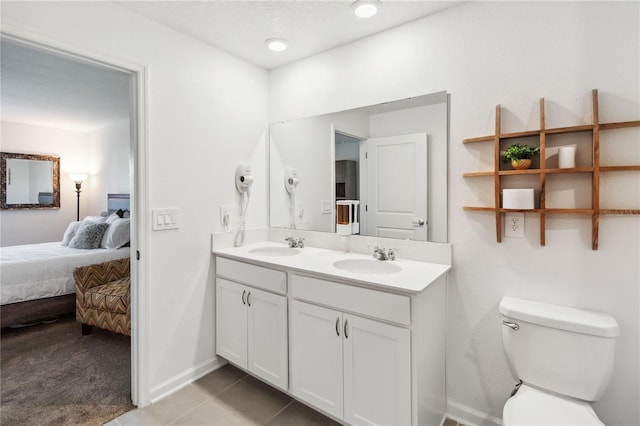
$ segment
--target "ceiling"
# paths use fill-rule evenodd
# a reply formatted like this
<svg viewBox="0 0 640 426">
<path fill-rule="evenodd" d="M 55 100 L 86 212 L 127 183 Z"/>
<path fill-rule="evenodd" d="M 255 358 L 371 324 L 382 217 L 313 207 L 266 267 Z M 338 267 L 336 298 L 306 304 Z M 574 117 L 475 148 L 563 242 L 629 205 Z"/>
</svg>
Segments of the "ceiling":
<svg viewBox="0 0 640 426">
<path fill-rule="evenodd" d="M 0 45 L 0 104 L 2 121 L 6 121 L 78 131 L 92 131 L 129 118 L 130 113 L 129 74 L 104 67 L 78 61 L 43 50 L 2 38 Z"/>
<path fill-rule="evenodd" d="M 115 2 L 121 6 L 246 60 L 266 69 L 271 69 L 357 40 L 458 4 L 461 1 L 399 0 L 383 0 L 382 10 L 375 16 L 368 19 L 357 18 L 352 11 L 351 0 L 251 0 L 205 0 L 139 1 L 127 0 Z M 29 45 L 18 43 L 3 37 L 0 48 L 0 93 L 2 120 L 72 130 L 91 131 L 129 117 L 129 75 L 119 71 L 77 60 Z M 280 37 L 289 40 L 289 50 L 279 53 L 268 50 L 264 43 L 267 38 Z"/>
<path fill-rule="evenodd" d="M 148 1 L 125 0 L 117 3 L 148 18 L 247 60 L 266 69 L 271 69 L 354 41 L 428 15 L 460 3 L 462 1 L 402 0 L 382 0 L 383 7 L 376 16 L 366 19 L 357 18 L 351 8 L 352 0 L 268 0 Z M 289 41 L 289 49 L 284 52 L 270 52 L 263 43 L 269 38 L 283 38 Z"/>
</svg>

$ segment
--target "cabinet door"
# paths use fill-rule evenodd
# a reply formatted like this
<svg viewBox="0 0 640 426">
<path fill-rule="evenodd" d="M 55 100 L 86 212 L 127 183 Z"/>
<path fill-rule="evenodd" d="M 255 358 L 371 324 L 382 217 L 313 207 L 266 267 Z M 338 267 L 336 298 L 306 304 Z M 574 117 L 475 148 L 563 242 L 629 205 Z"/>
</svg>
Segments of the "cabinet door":
<svg viewBox="0 0 640 426">
<path fill-rule="evenodd" d="M 284 390 L 288 390 L 288 350 L 287 327 L 287 297 L 272 294 L 257 289 L 249 288 L 246 301 L 248 308 L 248 370 L 272 384 Z"/>
<path fill-rule="evenodd" d="M 344 314 L 343 332 L 344 336 L 344 420 L 350 424 L 406 425 L 411 423 L 410 333 L 408 329 L 394 326 L 350 315 Z"/>
<path fill-rule="evenodd" d="M 292 347 L 291 362 L 292 393 L 298 398 L 315 407 L 339 418 L 343 417 L 343 380 L 342 357 L 342 316 L 340 312 L 297 301 L 293 301 L 292 306 L 292 330 L 291 343 Z"/>
<path fill-rule="evenodd" d="M 246 295 L 248 292 L 246 287 L 217 277 L 216 284 L 216 353 L 231 362 L 243 368 L 247 369 L 247 318 Z"/>
</svg>

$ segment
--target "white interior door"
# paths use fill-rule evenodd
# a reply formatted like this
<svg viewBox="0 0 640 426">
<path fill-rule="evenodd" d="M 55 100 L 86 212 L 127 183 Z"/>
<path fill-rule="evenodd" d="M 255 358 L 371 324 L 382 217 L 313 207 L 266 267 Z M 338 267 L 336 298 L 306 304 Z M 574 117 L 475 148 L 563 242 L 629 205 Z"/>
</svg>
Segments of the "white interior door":
<svg viewBox="0 0 640 426">
<path fill-rule="evenodd" d="M 287 301 L 286 297 L 269 293 L 251 288 L 247 296 L 246 301 L 248 308 L 248 370 L 285 391 L 288 387 L 288 361 L 287 314 Z"/>
<path fill-rule="evenodd" d="M 413 134 L 367 139 L 367 195 L 365 211 L 367 228 L 366 235 L 427 241 L 427 137 L 426 133 Z"/>
</svg>

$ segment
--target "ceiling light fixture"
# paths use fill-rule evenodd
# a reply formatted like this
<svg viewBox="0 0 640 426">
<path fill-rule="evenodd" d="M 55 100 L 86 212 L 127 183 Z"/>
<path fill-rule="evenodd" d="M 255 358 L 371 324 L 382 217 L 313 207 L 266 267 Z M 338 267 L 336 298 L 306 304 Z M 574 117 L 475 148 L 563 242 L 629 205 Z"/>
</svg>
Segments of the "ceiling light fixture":
<svg viewBox="0 0 640 426">
<path fill-rule="evenodd" d="M 269 49 L 275 52 L 280 52 L 285 51 L 288 47 L 288 43 L 285 39 L 277 38 L 270 38 L 265 41 L 265 43 Z"/>
<path fill-rule="evenodd" d="M 368 18 L 372 17 L 377 14 L 378 10 L 381 8 L 382 4 L 379 0 L 358 0 L 352 4 L 352 7 L 356 16 L 360 18 Z"/>
</svg>

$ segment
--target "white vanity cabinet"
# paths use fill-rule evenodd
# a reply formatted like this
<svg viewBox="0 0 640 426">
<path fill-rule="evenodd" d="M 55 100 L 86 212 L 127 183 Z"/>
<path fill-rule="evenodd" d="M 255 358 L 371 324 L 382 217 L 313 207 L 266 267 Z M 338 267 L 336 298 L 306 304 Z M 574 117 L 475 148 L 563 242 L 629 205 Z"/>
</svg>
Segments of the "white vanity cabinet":
<svg viewBox="0 0 640 426">
<path fill-rule="evenodd" d="M 410 306 L 409 297 L 331 282 L 309 277 L 294 275 L 292 281 L 293 296 L 291 322 L 291 360 L 292 392 L 294 396 L 350 424 L 406 425 L 411 423 L 411 350 L 409 322 Z M 400 325 L 388 323 L 390 320 Z"/>
<path fill-rule="evenodd" d="M 372 261 L 368 255 L 305 247 L 290 255 L 282 255 L 282 247 L 272 242 L 215 250 L 216 258 L 216 350 L 217 354 L 308 405 L 347 425 L 440 425 L 446 413 L 445 377 L 446 285 L 449 264 L 400 260 L 393 262 L 400 270 L 394 273 L 350 272 L 335 267 L 336 262 L 346 260 Z M 439 247 L 430 247 L 440 260 L 450 258 L 450 247 L 444 247 L 440 256 Z"/>
<path fill-rule="evenodd" d="M 286 275 L 284 272 L 218 257 L 216 261 L 216 353 L 231 362 L 285 391 L 288 389 L 288 349 Z"/>
</svg>

